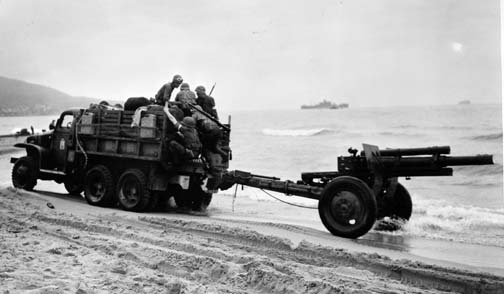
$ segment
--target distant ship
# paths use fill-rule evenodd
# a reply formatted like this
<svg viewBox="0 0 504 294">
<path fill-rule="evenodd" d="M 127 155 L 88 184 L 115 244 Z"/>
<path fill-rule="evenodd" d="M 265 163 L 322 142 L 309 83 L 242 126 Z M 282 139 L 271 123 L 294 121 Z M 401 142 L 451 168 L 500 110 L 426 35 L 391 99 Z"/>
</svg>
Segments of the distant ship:
<svg viewBox="0 0 504 294">
<path fill-rule="evenodd" d="M 463 100 L 458 103 L 460 105 L 467 105 L 471 104 L 471 101 L 469 100 Z"/>
<path fill-rule="evenodd" d="M 321 102 L 316 104 L 310 105 L 303 105 L 302 104 L 301 109 L 339 109 L 348 108 L 349 106 L 349 104 L 348 103 L 344 103 L 338 104 L 325 100 L 324 100 Z"/>
</svg>

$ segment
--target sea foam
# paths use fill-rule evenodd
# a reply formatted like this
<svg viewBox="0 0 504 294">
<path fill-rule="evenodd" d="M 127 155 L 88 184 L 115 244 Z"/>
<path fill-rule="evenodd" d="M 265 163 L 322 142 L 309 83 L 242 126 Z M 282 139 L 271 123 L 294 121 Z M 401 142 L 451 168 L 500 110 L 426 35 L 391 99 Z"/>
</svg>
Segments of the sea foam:
<svg viewBox="0 0 504 294">
<path fill-rule="evenodd" d="M 302 137 L 310 136 L 314 136 L 329 133 L 331 132 L 331 130 L 326 128 L 316 128 L 314 129 L 263 129 L 262 132 L 264 135 L 273 136 L 288 136 L 295 137 L 304 136 Z"/>
</svg>

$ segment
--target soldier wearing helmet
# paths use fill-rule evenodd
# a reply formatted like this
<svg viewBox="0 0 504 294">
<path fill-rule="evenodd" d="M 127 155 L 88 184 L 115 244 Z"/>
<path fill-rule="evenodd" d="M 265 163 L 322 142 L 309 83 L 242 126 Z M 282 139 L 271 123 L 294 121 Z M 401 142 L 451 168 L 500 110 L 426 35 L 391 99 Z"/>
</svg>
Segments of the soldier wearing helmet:
<svg viewBox="0 0 504 294">
<path fill-rule="evenodd" d="M 190 87 L 188 83 L 182 83 L 180 87 L 180 91 L 178 92 L 176 96 L 175 101 L 180 102 L 194 104 L 196 104 L 196 95 L 192 90 L 191 92 Z"/>
<path fill-rule="evenodd" d="M 202 145 L 200 140 L 199 135 L 196 129 L 196 121 L 191 117 L 184 117 L 182 121 L 178 121 L 171 113 L 169 109 L 165 105 L 164 111 L 170 121 L 174 126 L 177 131 L 178 136 L 173 140 L 169 142 L 168 147 L 170 152 L 172 153 L 174 162 L 178 163 L 185 160 L 197 158 L 201 153 Z"/>
<path fill-rule="evenodd" d="M 192 90 L 191 92 L 190 87 L 188 83 L 182 83 L 180 87 L 180 90 L 177 94 L 175 98 L 175 102 L 180 102 L 179 108 L 180 107 L 183 111 L 185 116 L 191 116 L 191 108 L 186 104 L 190 104 L 195 105 L 196 103 L 196 95 Z"/>
<path fill-rule="evenodd" d="M 216 112 L 215 106 L 215 102 L 214 98 L 206 94 L 206 90 L 203 86 L 199 86 L 195 89 L 197 97 L 196 102 L 199 106 L 200 105 L 203 110 L 204 111 L 211 115 L 215 118 L 218 119 L 217 110 Z"/>
<path fill-rule="evenodd" d="M 178 74 L 173 77 L 172 81 L 163 85 L 160 89 L 155 96 L 155 104 L 156 104 L 164 106 L 170 99 L 172 93 L 174 89 L 179 87 L 182 83 L 183 82 L 183 78 L 179 75 Z"/>
</svg>

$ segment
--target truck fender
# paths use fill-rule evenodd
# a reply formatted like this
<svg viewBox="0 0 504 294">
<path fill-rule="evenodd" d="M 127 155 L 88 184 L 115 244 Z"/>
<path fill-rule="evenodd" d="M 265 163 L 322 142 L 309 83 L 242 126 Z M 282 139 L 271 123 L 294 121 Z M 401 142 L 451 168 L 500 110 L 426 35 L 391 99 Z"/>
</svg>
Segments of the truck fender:
<svg viewBox="0 0 504 294">
<path fill-rule="evenodd" d="M 14 147 L 26 149 L 27 155 L 34 158 L 38 164 L 39 168 L 43 166 L 42 163 L 43 158 L 47 158 L 48 153 L 49 151 L 45 148 L 34 144 L 28 143 L 18 143 L 14 145 Z"/>
<path fill-rule="evenodd" d="M 165 175 L 156 173 L 152 173 L 149 177 L 149 181 L 148 186 L 150 190 L 155 191 L 166 191 L 166 190 L 168 186 L 168 177 Z"/>
<path fill-rule="evenodd" d="M 169 185 L 178 185 L 183 190 L 188 190 L 190 183 L 190 175 L 176 175 L 158 174 L 154 174 L 149 177 L 149 182 L 148 186 L 150 190 L 155 191 L 166 191 Z"/>
</svg>

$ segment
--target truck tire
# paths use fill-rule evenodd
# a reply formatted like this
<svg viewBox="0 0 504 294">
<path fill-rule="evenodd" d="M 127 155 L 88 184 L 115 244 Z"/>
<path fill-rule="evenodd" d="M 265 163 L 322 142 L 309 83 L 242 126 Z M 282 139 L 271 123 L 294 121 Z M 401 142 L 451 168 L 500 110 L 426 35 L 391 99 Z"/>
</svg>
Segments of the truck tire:
<svg viewBox="0 0 504 294">
<path fill-rule="evenodd" d="M 398 183 L 392 200 L 386 208 L 386 216 L 394 219 L 398 219 L 409 220 L 411 216 L 412 212 L 412 202 L 410 194 L 407 190 L 402 184 Z"/>
<path fill-rule="evenodd" d="M 93 167 L 86 173 L 84 185 L 85 198 L 87 202 L 91 205 L 100 206 L 109 206 L 113 204 L 115 191 L 114 186 L 114 180 L 112 175 L 110 171 L 106 166 L 102 165 L 98 165 Z"/>
<path fill-rule="evenodd" d="M 193 199 L 192 195 L 191 190 L 187 190 L 177 189 L 174 193 L 174 198 L 177 208 L 182 209 L 191 209 L 193 205 Z"/>
<path fill-rule="evenodd" d="M 151 193 L 148 188 L 147 183 L 147 179 L 145 175 L 141 170 L 137 169 L 128 169 L 121 175 L 118 182 L 117 191 L 117 197 L 120 205 L 123 210 L 140 212 L 145 210 L 148 206 L 151 199 Z"/>
<path fill-rule="evenodd" d="M 196 198 L 193 202 L 193 210 L 198 211 L 206 211 L 211 202 L 212 198 L 212 193 L 208 193 L 203 191 L 201 189 L 195 194 Z"/>
<path fill-rule="evenodd" d="M 318 205 L 319 215 L 325 227 L 334 235 L 347 238 L 357 238 L 367 233 L 372 227 L 376 219 L 377 209 L 377 205 L 376 200 L 371 189 L 360 179 L 348 176 L 341 176 L 328 183 L 324 188 L 321 194 L 321 198 Z"/>
<path fill-rule="evenodd" d="M 149 203 L 145 209 L 145 211 L 160 211 L 160 200 L 163 199 L 164 193 L 161 191 L 151 191 L 150 194 L 151 192 Z"/>
<path fill-rule="evenodd" d="M 187 190 L 183 190 L 181 189 L 174 194 L 174 198 L 178 208 L 185 209 L 189 209 L 193 211 L 199 212 L 203 212 L 207 209 L 211 202 L 212 198 L 212 193 L 208 193 L 203 191 L 200 186 L 192 186 Z"/>
<path fill-rule="evenodd" d="M 81 179 L 77 176 L 70 176 L 72 177 L 67 177 L 64 182 L 64 186 L 67 191 L 70 195 L 80 195 L 84 190 L 84 184 L 83 184 Z"/>
<path fill-rule="evenodd" d="M 37 183 L 37 174 L 38 170 L 36 162 L 34 158 L 29 156 L 25 156 L 18 159 L 15 163 L 13 167 L 12 174 L 12 182 L 14 187 L 22 189 L 29 191 L 33 190 Z"/>
<path fill-rule="evenodd" d="M 211 193 L 204 193 L 202 200 L 202 204 L 201 207 L 206 210 L 210 204 L 211 203 L 213 194 Z"/>
</svg>

